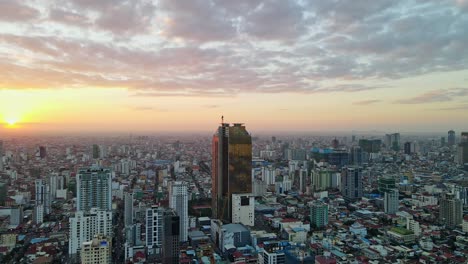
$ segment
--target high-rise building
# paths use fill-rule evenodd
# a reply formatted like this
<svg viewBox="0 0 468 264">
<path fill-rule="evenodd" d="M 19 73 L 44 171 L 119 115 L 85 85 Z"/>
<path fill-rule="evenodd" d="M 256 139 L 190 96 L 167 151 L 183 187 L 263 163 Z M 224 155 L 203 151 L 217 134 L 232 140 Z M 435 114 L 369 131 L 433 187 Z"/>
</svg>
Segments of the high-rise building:
<svg viewBox="0 0 468 264">
<path fill-rule="evenodd" d="M 449 142 L 447 142 L 449 146 L 451 146 L 455 145 L 456 139 L 455 131 L 451 130 L 449 131 L 448 132 L 448 138 L 447 136 L 448 141 Z"/>
<path fill-rule="evenodd" d="M 390 149 L 395 151 L 399 151 L 400 149 L 400 134 L 398 133 L 394 133 L 392 134 L 386 134 L 385 137 L 385 142 L 387 149 Z"/>
<path fill-rule="evenodd" d="M 150 208 L 146 208 L 146 246 L 149 254 L 162 254 L 163 230 L 163 223 L 164 209 L 155 205 Z"/>
<path fill-rule="evenodd" d="M 111 248 L 112 250 L 111 242 L 111 238 L 105 236 L 99 235 L 89 241 L 86 241 L 82 243 L 80 255 L 81 260 L 81 264 L 111 264 Z"/>
<path fill-rule="evenodd" d="M 39 157 L 42 159 L 46 158 L 47 154 L 47 151 L 45 146 L 39 146 Z"/>
<path fill-rule="evenodd" d="M 62 175 L 58 175 L 58 173 L 51 173 L 48 178 L 47 184 L 49 185 L 50 189 L 50 194 L 51 200 L 55 200 L 55 199 L 57 196 L 57 190 L 61 190 L 64 189 L 64 178 Z"/>
<path fill-rule="evenodd" d="M 252 194 L 232 194 L 232 223 L 239 223 L 243 224 L 247 226 L 254 226 L 254 219 L 255 199 Z"/>
<path fill-rule="evenodd" d="M 361 147 L 357 146 L 352 146 L 350 150 L 349 157 L 349 164 L 351 165 L 358 166 L 362 165 L 363 161 L 363 153 Z"/>
<path fill-rule="evenodd" d="M 468 163 L 468 132 L 462 132 L 461 135 L 460 142 L 458 146 L 457 157 L 457 163 L 461 165 Z"/>
<path fill-rule="evenodd" d="M 6 201 L 8 189 L 7 183 L 3 182 L 0 182 L 0 206 L 4 206 Z"/>
<path fill-rule="evenodd" d="M 461 133 L 461 137 L 460 141 L 463 143 L 468 143 L 468 132 L 463 132 Z"/>
<path fill-rule="evenodd" d="M 384 192 L 384 209 L 385 213 L 390 214 L 395 214 L 399 209 L 399 194 L 398 189 L 391 189 Z"/>
<path fill-rule="evenodd" d="M 35 182 L 35 206 L 42 205 L 43 207 L 43 214 L 49 214 L 50 212 L 51 201 L 50 186 L 45 180 L 41 179 L 36 179 Z"/>
<path fill-rule="evenodd" d="M 332 187 L 332 171 L 325 169 L 313 169 L 311 175 L 312 187 L 314 191 L 322 191 Z"/>
<path fill-rule="evenodd" d="M 380 139 L 360 139 L 359 141 L 359 145 L 362 149 L 364 151 L 368 153 L 377 153 L 379 152 L 381 148 L 382 142 Z"/>
<path fill-rule="evenodd" d="M 381 194 L 383 194 L 388 191 L 395 189 L 396 183 L 395 178 L 388 176 L 383 176 L 378 179 L 378 189 Z"/>
<path fill-rule="evenodd" d="M 44 219 L 44 205 L 42 204 L 38 204 L 34 206 L 33 215 L 33 219 L 34 223 L 39 225 L 39 224 L 43 223 Z"/>
<path fill-rule="evenodd" d="M 439 215 L 439 219 L 440 223 L 444 224 L 450 227 L 455 227 L 462 224 L 463 218 L 463 208 L 462 201 L 456 198 L 454 194 L 450 193 L 444 195 L 440 201 Z"/>
<path fill-rule="evenodd" d="M 328 225 L 328 205 L 322 202 L 318 201 L 314 201 L 311 206 L 310 209 L 310 217 L 311 225 L 317 228 L 320 228 L 325 226 Z"/>
<path fill-rule="evenodd" d="M 112 212 L 94 208 L 87 212 L 81 211 L 77 211 L 74 216 L 69 218 L 69 223 L 70 227 L 69 232 L 69 254 L 74 255 L 81 249 L 82 243 L 88 241 L 92 239 L 97 235 L 101 235 L 108 236 L 112 237 Z"/>
<path fill-rule="evenodd" d="M 262 180 L 268 185 L 275 184 L 276 180 L 276 169 L 270 166 L 266 167 L 262 167 Z"/>
<path fill-rule="evenodd" d="M 404 153 L 408 155 L 411 155 L 412 154 L 411 147 L 411 142 L 405 142 L 404 145 Z"/>
<path fill-rule="evenodd" d="M 252 193 L 252 183 L 251 179 L 252 163 L 252 140 L 244 125 L 236 123 L 231 126 L 226 123 L 222 123 L 213 137 L 212 150 L 212 203 L 213 217 L 217 219 L 221 219 L 226 222 L 232 222 L 232 194 Z"/>
<path fill-rule="evenodd" d="M 180 240 L 184 242 L 188 240 L 188 226 L 189 228 L 188 221 L 189 221 L 188 216 L 188 186 L 187 182 L 180 181 L 176 181 L 171 183 L 169 190 L 169 207 L 173 209 L 176 212 L 180 219 L 179 221 L 180 225 Z"/>
<path fill-rule="evenodd" d="M 353 202 L 363 197 L 362 174 L 362 168 L 358 167 L 348 167 L 343 169 L 342 173 L 341 186 L 341 190 L 342 194 L 346 201 Z"/>
<path fill-rule="evenodd" d="M 125 227 L 127 227 L 132 226 L 133 222 L 133 201 L 134 201 L 133 197 L 133 193 L 129 192 L 126 192 L 124 195 L 124 223 Z"/>
<path fill-rule="evenodd" d="M 163 264 L 172 264 L 179 263 L 180 232 L 179 227 L 180 229 L 180 218 L 174 210 L 166 210 L 164 213 L 164 223 L 163 221 L 164 228 L 164 232 L 162 245 L 163 249 L 162 256 L 163 254 L 162 261 Z"/>
<path fill-rule="evenodd" d="M 94 144 L 92 147 L 92 158 L 94 159 L 98 159 L 100 156 L 100 149 L 98 145 Z"/>
<path fill-rule="evenodd" d="M 98 167 L 91 167 L 89 168 L 85 168 L 79 169 L 77 176 L 77 211 L 81 210 L 88 211 L 92 208 L 98 208 L 104 210 L 112 210 L 112 187 L 111 170 L 106 168 Z"/>
</svg>

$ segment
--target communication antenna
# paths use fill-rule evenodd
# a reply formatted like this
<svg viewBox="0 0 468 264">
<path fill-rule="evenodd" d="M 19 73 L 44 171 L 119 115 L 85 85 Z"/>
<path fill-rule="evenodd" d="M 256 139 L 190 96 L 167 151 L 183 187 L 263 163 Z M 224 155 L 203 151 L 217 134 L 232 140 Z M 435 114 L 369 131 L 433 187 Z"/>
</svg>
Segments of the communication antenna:
<svg viewBox="0 0 468 264">
<path fill-rule="evenodd" d="M 222 124 L 224 124 L 224 116 L 222 114 L 221 121 L 222 119 Z"/>
</svg>

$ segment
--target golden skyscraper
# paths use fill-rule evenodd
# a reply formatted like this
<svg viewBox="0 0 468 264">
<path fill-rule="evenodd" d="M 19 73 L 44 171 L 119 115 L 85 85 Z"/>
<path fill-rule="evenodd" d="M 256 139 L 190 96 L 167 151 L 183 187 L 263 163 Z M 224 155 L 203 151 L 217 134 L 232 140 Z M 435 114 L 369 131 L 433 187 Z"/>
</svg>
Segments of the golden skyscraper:
<svg viewBox="0 0 468 264">
<path fill-rule="evenodd" d="M 222 123 L 213 137 L 212 148 L 212 203 L 213 217 L 221 220 L 225 222 L 231 222 L 232 218 L 232 194 L 251 193 L 252 189 L 251 170 L 252 172 L 252 140 L 250 135 L 243 124 L 237 123 L 231 125 L 227 123 Z"/>
</svg>

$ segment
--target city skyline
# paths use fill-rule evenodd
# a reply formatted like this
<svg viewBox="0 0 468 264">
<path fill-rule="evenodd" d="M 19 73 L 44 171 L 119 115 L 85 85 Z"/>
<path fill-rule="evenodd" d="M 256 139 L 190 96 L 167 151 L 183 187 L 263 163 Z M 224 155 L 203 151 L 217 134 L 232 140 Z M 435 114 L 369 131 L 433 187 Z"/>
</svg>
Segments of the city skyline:
<svg viewBox="0 0 468 264">
<path fill-rule="evenodd" d="M 467 102 L 468 50 L 466 46 L 468 15 L 468 0 L 378 2 L 366 1 L 351 4 L 345 1 L 326 2 L 314 1 L 242 1 L 235 5 L 227 1 L 96 1 L 68 0 L 59 5 L 48 1 L 1 1 L 0 6 L 0 79 L 0 133 L 12 134 L 98 132 L 144 132 L 193 131 L 212 132 L 222 114 L 228 117 L 228 122 L 247 122 L 251 131 L 329 131 L 362 130 L 427 132 L 466 131 L 468 127 L 460 121 L 468 119 Z"/>
</svg>

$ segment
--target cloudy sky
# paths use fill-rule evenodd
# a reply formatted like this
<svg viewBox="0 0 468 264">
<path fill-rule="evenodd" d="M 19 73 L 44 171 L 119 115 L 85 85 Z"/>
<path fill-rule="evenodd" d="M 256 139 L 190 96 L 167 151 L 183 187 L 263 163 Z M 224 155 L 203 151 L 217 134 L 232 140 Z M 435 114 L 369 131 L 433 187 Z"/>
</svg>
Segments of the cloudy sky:
<svg viewBox="0 0 468 264">
<path fill-rule="evenodd" d="M 221 115 L 229 122 L 245 122 L 252 131 L 317 131 L 324 130 L 439 131 L 468 129 L 468 0 L 414 0 L 410 1 L 374 0 L 138 0 L 0 0 L 0 118 L 4 130 L 59 131 L 214 131 Z M 6 125 L 17 121 L 16 126 Z"/>
</svg>

